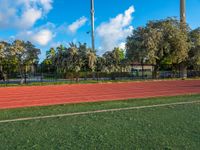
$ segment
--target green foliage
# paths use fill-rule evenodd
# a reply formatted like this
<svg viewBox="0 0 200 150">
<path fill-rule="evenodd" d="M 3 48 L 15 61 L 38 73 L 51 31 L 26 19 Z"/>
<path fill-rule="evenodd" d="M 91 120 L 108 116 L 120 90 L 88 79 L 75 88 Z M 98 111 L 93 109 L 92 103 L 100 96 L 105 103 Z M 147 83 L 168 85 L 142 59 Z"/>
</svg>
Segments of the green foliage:
<svg viewBox="0 0 200 150">
<path fill-rule="evenodd" d="M 10 61 L 10 59 L 11 53 L 10 55 L 11 52 L 9 48 L 10 46 L 10 44 L 6 42 L 2 41 L 0 43 L 0 69 L 1 73 L 3 70 L 4 72 L 3 67 L 4 66 Z"/>
<path fill-rule="evenodd" d="M 111 73 L 112 72 L 125 72 L 130 71 L 130 66 L 129 64 L 134 62 L 143 64 L 146 63 L 151 64 L 155 66 L 154 71 L 155 77 L 160 68 L 163 68 L 164 65 L 171 65 L 174 70 L 187 63 L 189 67 L 196 69 L 200 69 L 200 28 L 190 31 L 189 27 L 185 26 L 182 29 L 180 22 L 176 19 L 172 18 L 168 18 L 164 20 L 149 21 L 144 27 L 140 27 L 134 30 L 131 36 L 127 37 L 126 48 L 126 52 L 117 47 L 110 51 L 105 52 L 102 56 L 97 56 L 96 51 L 94 51 L 85 44 L 79 43 L 80 44 L 70 43 L 67 47 L 63 45 L 47 50 L 46 57 L 40 66 L 41 70 L 45 73 L 54 73 L 56 72 L 64 76 L 70 73 L 80 74 L 78 72 L 94 72 L 94 71 Z M 8 43 L 3 41 L 0 42 L 0 71 L 14 73 L 23 73 L 31 70 L 30 66 L 39 64 L 38 55 L 40 54 L 40 50 L 35 47 L 32 43 L 19 40 L 17 40 L 12 43 Z"/>
<path fill-rule="evenodd" d="M 84 44 L 79 43 L 79 45 L 77 45 L 74 43 L 69 43 L 69 45 L 70 46 L 66 47 L 62 45 L 58 46 L 55 51 L 52 47 L 49 51 L 47 51 L 46 59 L 45 59 L 42 64 L 44 64 L 44 68 L 48 67 L 52 69 L 48 69 L 50 70 L 54 70 L 53 72 L 57 71 L 56 72 L 64 74 L 71 73 L 77 73 L 81 71 L 94 71 L 96 63 L 96 53 L 89 48 L 87 48 L 87 46 L 84 42 Z"/>
<path fill-rule="evenodd" d="M 46 58 L 43 62 L 44 68 L 51 67 L 49 68 L 54 68 L 54 71 L 65 74 L 72 73 L 79 73 L 80 71 L 87 72 L 101 71 L 102 72 L 109 72 L 120 71 L 121 66 L 125 67 L 125 56 L 124 51 L 119 48 L 114 48 L 114 50 L 110 52 L 106 52 L 101 58 L 101 56 L 97 56 L 96 52 L 94 51 L 90 48 L 88 48 L 86 44 L 79 43 L 78 45 L 74 43 L 69 43 L 69 44 L 68 48 L 62 45 L 56 48 L 56 52 L 55 50 L 51 48 L 47 53 Z"/>
<path fill-rule="evenodd" d="M 140 27 L 135 30 L 134 29 L 132 35 L 127 38 L 126 49 L 126 56 L 129 60 L 133 61 L 140 62 L 146 57 L 147 53 L 146 39 L 146 29 L 141 27 Z M 152 43 L 154 44 L 153 41 Z"/>
<path fill-rule="evenodd" d="M 192 43 L 192 47 L 189 52 L 189 58 L 188 60 L 190 65 L 199 70 L 200 70 L 200 28 L 198 28 L 190 32 L 190 39 Z"/>
<path fill-rule="evenodd" d="M 157 72 L 159 68 L 162 64 L 179 64 L 186 61 L 188 58 L 188 53 L 191 47 L 191 42 L 189 41 L 188 32 L 187 30 L 183 31 L 180 27 L 180 25 L 179 21 L 173 18 L 168 18 L 164 20 L 152 21 L 148 22 L 145 27 L 141 27 L 133 31 L 133 34 L 127 38 L 127 45 L 126 43 L 127 51 L 127 58 L 128 58 L 133 61 L 140 62 L 145 62 L 156 65 L 155 66 L 155 72 Z"/>
<path fill-rule="evenodd" d="M 46 59 L 44 60 L 44 64 L 49 65 L 53 65 L 53 60 L 56 54 L 56 52 L 54 48 L 50 48 L 50 50 L 46 52 Z"/>
<path fill-rule="evenodd" d="M 112 51 L 105 52 L 102 57 L 104 58 L 100 59 L 102 64 L 102 62 L 104 63 L 104 67 L 102 67 L 102 70 L 105 70 L 102 72 L 116 72 L 120 71 L 123 66 L 122 63 L 125 58 L 124 51 L 119 48 L 114 48 L 114 50 Z"/>
<path fill-rule="evenodd" d="M 27 72 L 29 68 L 25 67 L 28 66 L 29 66 L 37 64 L 39 60 L 38 59 L 38 55 L 40 54 L 40 50 L 36 48 L 35 47 L 31 42 L 27 41 L 27 42 L 19 40 L 15 40 L 13 43 L 9 43 L 2 41 L 0 43 L 0 66 L 2 71 L 5 72 L 20 72 L 22 75 L 22 71 L 23 73 L 25 68 Z"/>
</svg>

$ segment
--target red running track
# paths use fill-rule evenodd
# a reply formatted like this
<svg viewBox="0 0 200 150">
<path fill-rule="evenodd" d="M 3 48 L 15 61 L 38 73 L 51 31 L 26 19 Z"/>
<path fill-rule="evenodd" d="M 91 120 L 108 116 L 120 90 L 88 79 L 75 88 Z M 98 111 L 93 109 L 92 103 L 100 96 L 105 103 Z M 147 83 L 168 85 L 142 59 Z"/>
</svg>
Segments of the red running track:
<svg viewBox="0 0 200 150">
<path fill-rule="evenodd" d="M 18 87 L 14 87 L 0 88 L 0 109 L 17 108 L 23 107 L 42 106 L 61 104 L 75 103 L 90 102 L 109 101 L 114 100 L 124 100 L 134 98 L 144 98 L 166 96 L 172 96 L 188 94 L 200 94 L 200 80 L 188 80 L 186 81 L 159 81 L 141 82 L 119 83 L 95 84 L 79 84 L 69 85 L 47 86 L 40 86 Z"/>
</svg>

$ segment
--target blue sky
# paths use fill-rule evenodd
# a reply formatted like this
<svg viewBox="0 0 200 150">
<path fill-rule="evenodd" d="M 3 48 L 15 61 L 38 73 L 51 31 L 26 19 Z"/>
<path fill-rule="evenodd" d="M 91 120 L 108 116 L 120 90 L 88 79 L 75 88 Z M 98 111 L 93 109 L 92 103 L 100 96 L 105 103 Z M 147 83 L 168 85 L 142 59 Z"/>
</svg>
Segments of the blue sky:
<svg viewBox="0 0 200 150">
<path fill-rule="evenodd" d="M 0 40 L 6 40 L 11 42 L 15 39 L 29 40 L 42 50 L 42 54 L 40 57 L 42 60 L 45 56 L 45 51 L 60 44 L 66 45 L 70 42 L 86 42 L 90 47 L 90 35 L 85 33 L 90 30 L 90 0 L 14 0 L 0 0 Z M 179 18 L 179 0 L 95 0 L 95 29 L 96 47 L 99 55 L 117 46 L 123 47 L 126 37 L 131 34 L 132 29 L 146 24 L 149 20 L 162 19 L 170 16 Z M 187 21 L 191 28 L 195 28 L 200 27 L 200 0 L 186 0 L 187 8 Z"/>
</svg>

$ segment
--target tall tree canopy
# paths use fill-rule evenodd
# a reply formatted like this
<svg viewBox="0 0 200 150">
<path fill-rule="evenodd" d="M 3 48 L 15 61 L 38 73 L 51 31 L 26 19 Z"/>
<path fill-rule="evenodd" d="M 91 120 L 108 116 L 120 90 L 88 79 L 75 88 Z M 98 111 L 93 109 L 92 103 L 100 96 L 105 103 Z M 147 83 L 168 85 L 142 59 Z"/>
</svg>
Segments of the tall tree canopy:
<svg viewBox="0 0 200 150">
<path fill-rule="evenodd" d="M 190 65 L 194 67 L 196 69 L 200 70 L 200 28 L 198 28 L 190 32 L 190 38 L 192 43 L 192 47 L 189 52 L 189 58 L 188 60 Z"/>
<path fill-rule="evenodd" d="M 188 56 L 188 54 L 191 44 L 189 41 L 188 33 L 186 32 L 182 32 L 179 21 L 173 18 L 168 18 L 164 20 L 152 21 L 151 21 L 144 27 L 136 28 L 138 29 L 134 30 L 132 35 L 127 38 L 127 42 L 126 46 L 127 50 L 127 56 L 130 60 L 137 61 L 145 61 L 151 64 L 155 65 L 155 75 L 159 68 L 162 64 L 179 64 L 187 60 Z"/>
<path fill-rule="evenodd" d="M 12 43 L 11 43 L 3 42 L 5 41 L 0 42 L 0 63 L 1 69 L 5 68 L 4 69 L 5 72 L 8 66 L 9 66 L 10 71 L 12 71 L 17 70 L 21 72 L 23 67 L 27 65 L 32 65 L 39 62 L 39 57 L 38 57 L 40 53 L 40 49 L 37 49 L 31 42 L 27 41 L 27 42 L 20 40 L 16 40 Z M 15 65 L 15 69 L 11 67 Z M 17 69 L 16 67 L 17 65 Z"/>
</svg>

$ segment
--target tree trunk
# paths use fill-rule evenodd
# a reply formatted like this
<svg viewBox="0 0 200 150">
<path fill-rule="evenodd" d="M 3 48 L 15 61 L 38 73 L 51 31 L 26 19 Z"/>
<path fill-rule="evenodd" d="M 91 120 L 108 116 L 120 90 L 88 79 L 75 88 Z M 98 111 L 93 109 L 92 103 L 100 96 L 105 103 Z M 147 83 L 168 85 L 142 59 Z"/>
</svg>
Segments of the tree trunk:
<svg viewBox="0 0 200 150">
<path fill-rule="evenodd" d="M 27 70 L 27 65 L 25 65 L 25 71 L 24 80 L 26 85 L 27 81 L 27 76 L 28 78 L 27 73 L 28 68 Z"/>
<path fill-rule="evenodd" d="M 24 77 L 23 72 L 23 67 L 20 63 L 19 65 L 19 69 L 21 78 L 20 84 L 24 84 L 24 78 L 23 75 Z"/>
<path fill-rule="evenodd" d="M 187 78 L 187 66 L 183 61 L 180 65 L 180 78 L 185 79 Z"/>
<path fill-rule="evenodd" d="M 79 80 L 79 72 L 76 72 L 76 81 L 78 84 Z"/>
</svg>

